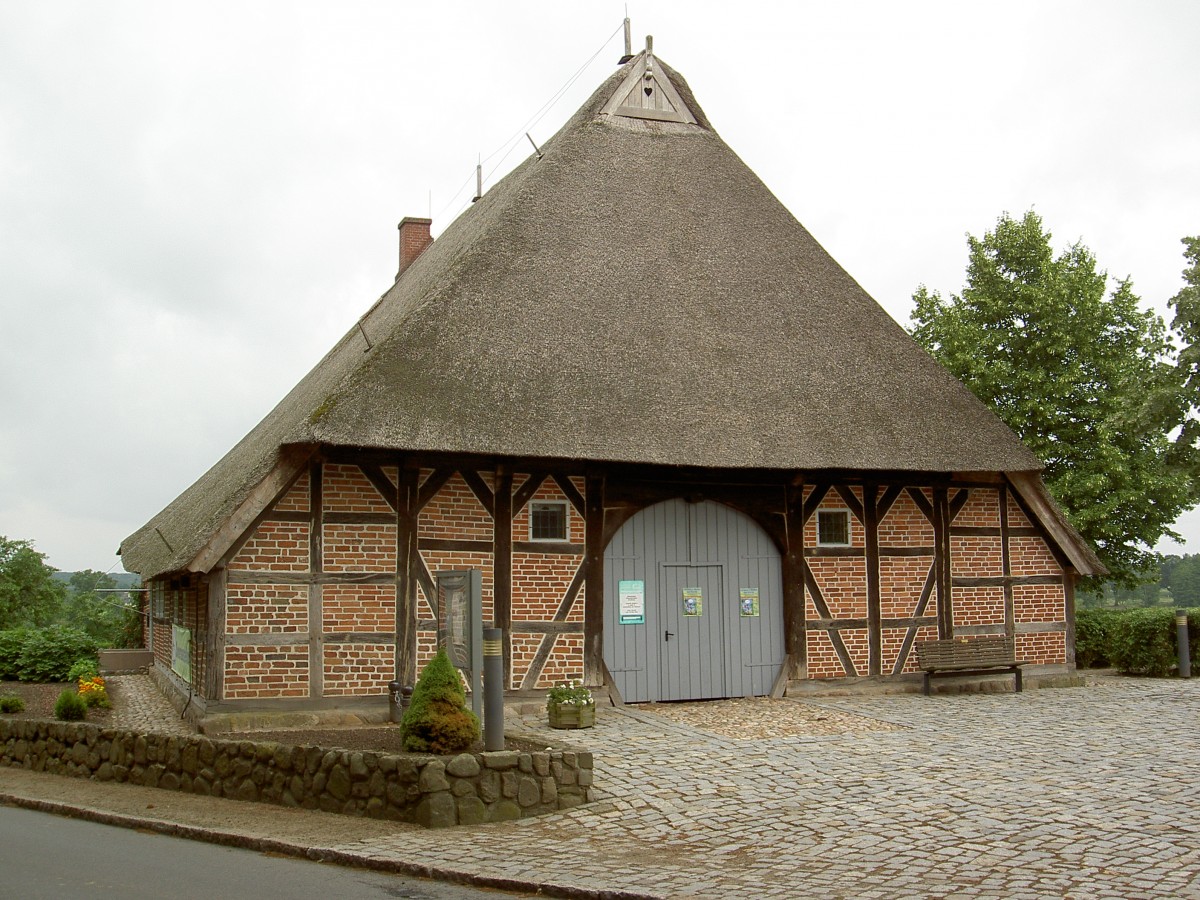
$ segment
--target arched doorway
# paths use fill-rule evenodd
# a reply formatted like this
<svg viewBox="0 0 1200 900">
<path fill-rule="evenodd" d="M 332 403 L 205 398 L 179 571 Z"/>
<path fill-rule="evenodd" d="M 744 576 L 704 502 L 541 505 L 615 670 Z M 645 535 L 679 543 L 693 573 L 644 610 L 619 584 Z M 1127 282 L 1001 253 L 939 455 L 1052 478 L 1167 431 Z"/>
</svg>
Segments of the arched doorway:
<svg viewBox="0 0 1200 900">
<path fill-rule="evenodd" d="M 745 514 L 713 501 L 691 503 L 678 498 L 650 506 L 631 517 L 617 532 L 605 553 L 604 660 L 623 698 L 629 702 L 708 699 L 768 694 L 784 658 L 781 561 L 779 551 L 764 530 Z"/>
</svg>

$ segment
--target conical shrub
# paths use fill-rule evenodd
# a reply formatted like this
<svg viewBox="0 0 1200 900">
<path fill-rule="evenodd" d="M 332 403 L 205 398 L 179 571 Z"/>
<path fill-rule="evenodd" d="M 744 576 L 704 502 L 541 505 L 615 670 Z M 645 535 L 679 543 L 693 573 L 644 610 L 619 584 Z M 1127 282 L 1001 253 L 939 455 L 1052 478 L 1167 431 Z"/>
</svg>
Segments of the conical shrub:
<svg viewBox="0 0 1200 900">
<path fill-rule="evenodd" d="M 480 737 L 480 724 L 478 719 L 466 705 L 465 693 L 459 675 L 444 650 L 440 650 L 423 670 L 413 692 L 410 705 L 401 722 L 401 732 L 404 748 L 410 752 L 445 754 L 461 752 L 469 748 Z"/>
</svg>

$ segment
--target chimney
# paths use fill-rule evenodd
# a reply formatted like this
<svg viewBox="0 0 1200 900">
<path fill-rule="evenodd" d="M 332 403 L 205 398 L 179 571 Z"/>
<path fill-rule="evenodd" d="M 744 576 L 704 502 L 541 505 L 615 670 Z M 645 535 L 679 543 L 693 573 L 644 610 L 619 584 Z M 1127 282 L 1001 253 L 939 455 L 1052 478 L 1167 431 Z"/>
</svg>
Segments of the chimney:
<svg viewBox="0 0 1200 900">
<path fill-rule="evenodd" d="M 413 264 L 420 255 L 433 241 L 430 232 L 432 220 L 428 218 L 405 217 L 398 225 L 399 233 L 399 269 L 396 276 L 397 280 Z"/>
</svg>

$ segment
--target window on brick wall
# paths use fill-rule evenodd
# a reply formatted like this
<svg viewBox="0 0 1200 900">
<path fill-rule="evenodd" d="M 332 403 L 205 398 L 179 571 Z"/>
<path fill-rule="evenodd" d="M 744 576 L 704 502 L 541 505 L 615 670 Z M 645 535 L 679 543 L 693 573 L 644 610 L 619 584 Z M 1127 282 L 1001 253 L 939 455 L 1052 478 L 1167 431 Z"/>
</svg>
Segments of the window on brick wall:
<svg viewBox="0 0 1200 900">
<path fill-rule="evenodd" d="M 567 539 L 568 510 L 566 501 L 539 501 L 530 503 L 530 529 L 529 536 L 531 541 L 563 541 Z"/>
<path fill-rule="evenodd" d="M 820 510 L 817 514 L 817 542 L 819 546 L 850 546 L 849 518 L 850 514 L 848 510 Z"/>
<path fill-rule="evenodd" d="M 163 618 L 165 614 L 165 594 L 164 583 L 160 580 L 156 580 L 151 583 L 150 592 L 152 616 L 159 619 Z"/>
</svg>

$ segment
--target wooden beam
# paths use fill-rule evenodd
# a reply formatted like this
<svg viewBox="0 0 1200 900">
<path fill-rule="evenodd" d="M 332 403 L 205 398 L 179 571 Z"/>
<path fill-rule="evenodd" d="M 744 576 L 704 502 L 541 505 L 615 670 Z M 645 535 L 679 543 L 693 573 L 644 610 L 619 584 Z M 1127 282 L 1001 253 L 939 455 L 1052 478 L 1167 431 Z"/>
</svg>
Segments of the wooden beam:
<svg viewBox="0 0 1200 900">
<path fill-rule="evenodd" d="M 602 475 L 590 474 L 586 478 L 585 505 L 585 551 L 583 570 L 585 580 L 584 637 L 584 679 L 586 684 L 597 685 L 604 683 L 606 670 L 603 659 L 604 599 L 605 505 L 606 484 Z"/>
<path fill-rule="evenodd" d="M 308 619 L 309 697 L 315 699 L 323 697 L 323 624 L 322 587 L 314 577 L 308 587 Z M 323 464 L 319 458 L 311 463 L 309 468 L 310 490 L 310 503 L 309 570 L 313 577 L 323 572 Z"/>
<path fill-rule="evenodd" d="M 394 578 L 396 589 L 396 630 L 395 678 L 407 685 L 416 683 L 416 611 L 416 566 L 419 558 L 418 535 L 419 470 L 414 467 L 401 467 L 398 491 L 396 572 Z"/>
<path fill-rule="evenodd" d="M 513 480 L 512 471 L 506 467 L 497 468 L 494 476 L 493 535 L 493 627 L 501 629 L 501 645 L 503 649 L 503 677 L 506 690 L 512 686 L 511 634 L 512 616 L 512 554 Z"/>
<path fill-rule="evenodd" d="M 520 513 L 544 482 L 547 476 L 545 472 L 535 471 L 529 473 L 528 477 L 517 490 L 511 501 L 512 516 Z"/>
<path fill-rule="evenodd" d="M 804 504 L 802 484 L 784 486 L 784 533 L 787 547 L 781 556 L 783 592 L 783 621 L 787 667 L 786 678 L 799 680 L 807 677 L 804 582 L 805 565 L 804 558 Z"/>
<path fill-rule="evenodd" d="M 394 512 L 398 509 L 398 489 L 385 474 L 378 463 L 360 463 L 358 467 L 372 484 Z"/>
<path fill-rule="evenodd" d="M 310 461 L 316 452 L 315 444 L 283 448 L 278 460 L 272 469 L 220 526 L 208 541 L 185 567 L 189 572 L 208 572 L 222 560 L 238 540 L 243 537 L 269 508 L 290 489 L 309 466 Z"/>
<path fill-rule="evenodd" d="M 486 484 L 476 471 L 469 469 L 461 469 L 460 473 L 469 488 L 480 503 L 491 516 L 495 517 L 494 500 L 494 493 Z"/>
<path fill-rule="evenodd" d="M 438 467 L 420 485 L 414 512 L 418 514 L 453 476 L 457 470 L 452 467 Z"/>
<path fill-rule="evenodd" d="M 582 516 L 586 515 L 584 498 L 567 476 L 555 473 L 553 479 L 560 489 L 570 502 L 578 515 Z"/>
<path fill-rule="evenodd" d="M 1015 601 L 1013 587 L 1010 580 L 1012 573 L 1008 507 L 1007 496 L 1007 485 L 1001 484 L 997 492 L 998 496 L 1000 527 L 1002 574 L 1005 578 L 1004 591 L 1004 606 L 1005 634 L 1010 637 L 1015 636 Z"/>
<path fill-rule="evenodd" d="M 936 579 L 935 583 L 938 608 L 939 638 L 944 639 L 953 638 L 954 632 L 952 603 L 950 517 L 948 490 L 943 487 L 935 487 L 933 492 L 934 500 L 932 507 L 935 544 L 937 551 L 935 558 Z"/>
<path fill-rule="evenodd" d="M 882 654 L 880 568 L 879 537 L 878 486 L 868 483 L 862 486 L 863 499 L 862 503 L 863 521 L 865 535 L 867 623 L 868 633 L 868 675 L 881 675 Z"/>
<path fill-rule="evenodd" d="M 226 583 L 226 569 L 220 568 L 213 571 L 208 578 L 207 638 L 205 679 L 203 693 L 205 700 L 211 703 L 222 699 L 223 685 L 227 598 Z"/>
</svg>

